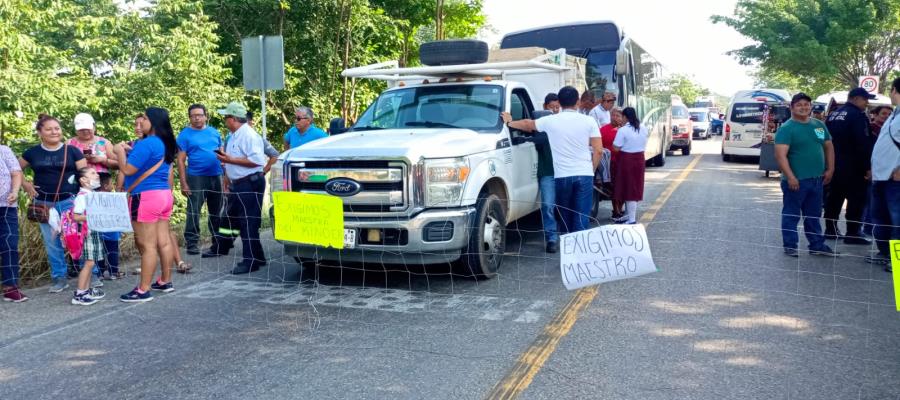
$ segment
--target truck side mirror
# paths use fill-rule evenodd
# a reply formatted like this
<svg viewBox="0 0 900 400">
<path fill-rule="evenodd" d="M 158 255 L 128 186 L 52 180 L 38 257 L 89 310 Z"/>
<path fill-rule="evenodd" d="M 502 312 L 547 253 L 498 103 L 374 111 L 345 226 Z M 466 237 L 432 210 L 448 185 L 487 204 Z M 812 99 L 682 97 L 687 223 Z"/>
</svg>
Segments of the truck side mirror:
<svg viewBox="0 0 900 400">
<path fill-rule="evenodd" d="M 331 135 L 335 135 L 343 133 L 347 131 L 346 125 L 345 124 L 345 120 L 342 118 L 334 118 L 330 121 L 329 128 L 329 132 Z"/>
<path fill-rule="evenodd" d="M 616 52 L 616 56 L 615 75 L 626 75 L 628 71 L 628 66 L 629 60 L 628 53 L 625 49 L 620 49 Z"/>
</svg>

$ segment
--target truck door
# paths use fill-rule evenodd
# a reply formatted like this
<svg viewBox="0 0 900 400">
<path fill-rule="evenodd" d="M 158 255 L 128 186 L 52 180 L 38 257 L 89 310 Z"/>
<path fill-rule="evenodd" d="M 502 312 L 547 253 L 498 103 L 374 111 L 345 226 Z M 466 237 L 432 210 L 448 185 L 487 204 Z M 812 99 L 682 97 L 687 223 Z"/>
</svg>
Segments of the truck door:
<svg viewBox="0 0 900 400">
<path fill-rule="evenodd" d="M 533 211 L 539 206 L 539 199 L 537 175 L 537 154 L 533 143 L 528 142 L 517 145 L 512 145 L 510 149 L 505 149 L 505 162 L 511 165 L 512 176 L 511 180 L 512 186 L 511 191 L 515 192 L 511 199 L 515 200 L 510 203 L 510 220 L 516 219 Z M 513 120 L 526 119 L 532 118 L 533 105 L 525 89 L 519 88 L 513 90 L 510 99 L 510 113 Z M 512 131 L 510 139 L 524 133 L 517 131 Z"/>
</svg>

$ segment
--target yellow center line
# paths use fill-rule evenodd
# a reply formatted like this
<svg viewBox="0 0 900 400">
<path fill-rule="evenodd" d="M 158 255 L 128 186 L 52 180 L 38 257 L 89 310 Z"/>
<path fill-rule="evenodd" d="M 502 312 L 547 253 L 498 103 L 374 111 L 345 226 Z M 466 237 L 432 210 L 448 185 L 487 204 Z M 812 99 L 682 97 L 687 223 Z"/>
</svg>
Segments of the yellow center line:
<svg viewBox="0 0 900 400">
<path fill-rule="evenodd" d="M 544 327 L 542 331 L 522 354 L 518 358 L 515 364 L 484 398 L 488 399 L 515 399 L 528 388 L 534 378 L 554 352 L 562 338 L 569 333 L 582 312 L 591 303 L 598 293 L 598 285 L 579 289 L 569 301 L 549 323 Z M 693 170 L 699 162 L 703 155 L 696 155 L 688 165 L 666 188 L 649 208 L 645 211 L 640 219 L 640 223 L 647 224 L 653 221 L 659 211 L 669 199 L 674 192 Z"/>
</svg>

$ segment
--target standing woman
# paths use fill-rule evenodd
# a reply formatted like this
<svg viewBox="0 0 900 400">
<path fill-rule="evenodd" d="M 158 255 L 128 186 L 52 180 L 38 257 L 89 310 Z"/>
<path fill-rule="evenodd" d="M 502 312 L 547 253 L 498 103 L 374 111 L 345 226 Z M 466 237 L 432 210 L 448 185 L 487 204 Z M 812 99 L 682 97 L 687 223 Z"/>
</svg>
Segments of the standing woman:
<svg viewBox="0 0 900 400">
<path fill-rule="evenodd" d="M 151 107 L 145 111 L 146 118 L 140 119 L 141 129 L 144 134 L 144 138 L 136 142 L 132 148 L 127 144 L 116 145 L 115 151 L 120 163 L 120 172 L 126 176 L 124 184 L 130 195 L 130 207 L 137 246 L 141 255 L 141 265 L 140 282 L 132 291 L 119 297 L 124 302 L 144 302 L 152 300 L 151 289 L 166 292 L 170 292 L 174 290 L 171 280 L 173 252 L 170 236 L 169 222 L 174 200 L 169 178 L 171 166 L 176 157 L 178 149 L 167 109 Z M 156 282 L 152 282 L 155 274 L 157 263 L 162 267 L 161 276 Z"/>
<path fill-rule="evenodd" d="M 65 144 L 60 124 L 57 119 L 46 115 L 41 115 L 35 127 L 41 143 L 28 149 L 19 160 L 21 169 L 31 168 L 33 172 L 33 181 L 24 181 L 23 186 L 24 190 L 32 199 L 28 214 L 30 220 L 40 223 L 40 229 L 50 264 L 52 283 L 49 291 L 56 294 L 67 288 L 67 264 L 60 237 L 53 232 L 48 219 L 49 209 L 55 209 L 59 215 L 73 207 L 73 200 L 79 189 L 77 184 L 68 182 L 68 178 L 74 175 L 78 169 L 86 167 L 87 163 L 81 151 Z"/>
<path fill-rule="evenodd" d="M 615 181 L 614 200 L 625 203 L 625 215 L 615 220 L 616 223 L 636 224 L 637 203 L 643 200 L 645 162 L 644 153 L 648 137 L 647 128 L 642 126 L 634 108 L 628 107 L 622 111 L 627 124 L 618 129 L 613 144 L 614 148 L 618 152 Z"/>
<path fill-rule="evenodd" d="M 0 203 L 0 243 L 0 256 L 2 260 L 0 264 L 0 284 L 3 300 L 16 303 L 23 302 L 29 299 L 18 289 L 19 260 L 18 245 L 19 234 L 17 200 L 20 187 L 21 188 L 23 175 L 18 161 L 10 148 L 4 145 L 0 145 Z"/>
<path fill-rule="evenodd" d="M 96 134 L 96 126 L 93 117 L 87 113 L 78 113 L 73 120 L 77 136 L 69 140 L 67 144 L 81 150 L 89 166 L 97 172 L 100 178 L 101 186 L 98 191 L 112 192 L 114 186 L 111 181 L 111 171 L 119 166 L 110 141 Z M 111 279 L 116 279 L 122 276 L 118 269 L 118 263 L 119 243 L 121 234 L 117 232 L 103 232 L 101 236 L 105 251 L 105 257 L 97 262 L 101 275 L 107 276 Z"/>
</svg>

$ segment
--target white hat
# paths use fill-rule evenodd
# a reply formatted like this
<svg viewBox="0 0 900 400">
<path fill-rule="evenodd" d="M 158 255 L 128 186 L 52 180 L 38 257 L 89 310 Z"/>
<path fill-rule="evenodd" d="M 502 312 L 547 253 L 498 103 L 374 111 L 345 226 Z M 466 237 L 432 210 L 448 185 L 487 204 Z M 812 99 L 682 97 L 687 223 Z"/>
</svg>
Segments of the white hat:
<svg viewBox="0 0 900 400">
<path fill-rule="evenodd" d="M 95 129 L 95 122 L 93 118 L 90 114 L 86 113 L 80 113 L 75 116 L 74 121 L 75 130 L 90 129 Z"/>
</svg>

